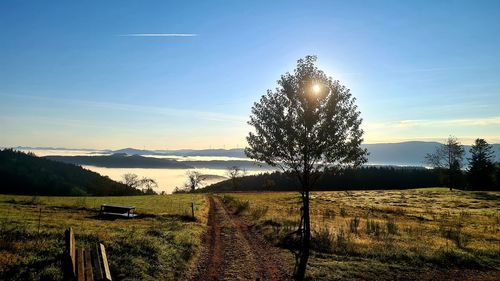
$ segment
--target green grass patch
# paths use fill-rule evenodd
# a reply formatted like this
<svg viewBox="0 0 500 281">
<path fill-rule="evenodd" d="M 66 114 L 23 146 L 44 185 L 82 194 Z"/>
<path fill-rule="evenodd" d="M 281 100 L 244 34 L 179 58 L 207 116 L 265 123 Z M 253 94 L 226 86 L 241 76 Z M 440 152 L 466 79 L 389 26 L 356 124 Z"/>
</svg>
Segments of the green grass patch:
<svg viewBox="0 0 500 281">
<path fill-rule="evenodd" d="M 64 230 L 70 226 L 74 228 L 76 244 L 84 247 L 95 242 L 101 242 L 106 246 L 110 267 L 114 280 L 181 280 L 191 267 L 200 248 L 200 237 L 205 225 L 208 208 L 204 195 L 180 194 L 182 195 L 166 195 L 119 197 L 43 197 L 0 195 L 0 280 L 61 280 L 62 276 L 61 270 L 64 247 Z M 134 205 L 140 217 L 129 219 L 103 219 L 97 216 L 100 204 Z M 196 220 L 191 220 L 191 203 L 194 203 Z"/>
</svg>

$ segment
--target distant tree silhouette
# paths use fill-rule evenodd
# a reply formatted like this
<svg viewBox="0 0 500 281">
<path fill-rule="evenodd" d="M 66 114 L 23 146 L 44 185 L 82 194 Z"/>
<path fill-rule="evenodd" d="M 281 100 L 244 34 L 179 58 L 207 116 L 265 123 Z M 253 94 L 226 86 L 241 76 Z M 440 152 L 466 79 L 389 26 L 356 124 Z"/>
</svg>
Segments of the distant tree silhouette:
<svg viewBox="0 0 500 281">
<path fill-rule="evenodd" d="M 140 180 L 138 175 L 131 173 L 127 173 L 122 176 L 122 183 L 132 188 L 138 188 L 140 185 Z"/>
<path fill-rule="evenodd" d="M 151 195 L 156 194 L 155 189 L 158 188 L 158 184 L 157 181 L 151 178 L 145 177 L 143 177 L 140 181 L 140 188 L 144 194 L 146 194 Z"/>
<path fill-rule="evenodd" d="M 155 194 L 157 193 L 153 190 L 158 187 L 156 180 L 147 177 L 139 178 L 139 176 L 135 174 L 131 173 L 127 173 L 122 176 L 122 182 L 126 185 L 132 188 L 139 189 L 142 193 L 147 194 Z"/>
<path fill-rule="evenodd" d="M 500 162 L 497 162 L 495 165 L 495 177 L 496 181 L 495 188 L 496 191 L 500 191 Z"/>
<path fill-rule="evenodd" d="M 193 192 L 198 188 L 205 179 L 205 177 L 198 172 L 196 171 L 188 171 L 186 174 L 188 178 L 188 180 L 186 184 L 186 188 L 190 189 Z"/>
<path fill-rule="evenodd" d="M 296 256 L 296 264 L 293 275 L 296 280 L 304 280 L 309 254 L 311 237 L 309 195 L 311 189 L 324 169 L 330 167 L 342 168 L 348 166 L 358 166 L 366 161 L 367 151 L 360 148 L 363 132 L 360 126 L 362 119 L 349 89 L 329 77 L 315 66 L 316 56 L 307 56 L 299 61 L 293 74 L 285 73 L 278 82 L 278 87 L 274 91 L 270 90 L 252 107 L 252 112 L 249 123 L 256 131 L 250 132 L 247 138 L 249 146 L 245 150 L 248 157 L 279 168 L 293 176 L 300 182 L 301 190 L 302 208 L 301 221 L 298 231 L 300 235 L 301 246 Z"/>
<path fill-rule="evenodd" d="M 461 170 L 463 161 L 464 153 L 464 149 L 463 147 L 456 137 L 450 136 L 445 143 L 439 146 L 434 153 L 430 153 L 425 156 L 426 163 L 430 165 L 434 168 L 439 171 L 442 177 L 442 181 L 444 185 L 449 187 L 451 190 L 462 185 L 463 185 L 463 175 Z"/>
<path fill-rule="evenodd" d="M 230 180 L 235 190 L 237 189 L 238 185 L 239 178 L 245 175 L 246 171 L 238 166 L 230 166 L 232 167 L 228 167 L 226 173 Z"/>
<path fill-rule="evenodd" d="M 477 138 L 475 142 L 470 149 L 471 157 L 467 160 L 469 161 L 468 178 L 468 182 L 470 186 L 474 189 L 491 189 L 495 184 L 495 170 L 494 155 L 493 146 L 489 145 L 484 139 Z"/>
<path fill-rule="evenodd" d="M 371 189 L 369 190 L 380 189 L 384 190 L 391 189 L 402 189 L 432 187 L 439 186 L 441 182 L 438 175 L 432 170 L 421 167 L 394 167 L 386 166 L 382 167 L 366 166 L 356 168 L 349 168 L 345 169 L 340 173 L 323 173 L 312 188 L 315 191 L 344 190 L 354 189 L 358 190 Z M 237 191 L 296 191 L 300 190 L 300 183 L 295 179 L 281 172 L 275 172 L 244 176 L 239 178 Z M 203 188 L 200 192 L 230 192 L 235 190 L 231 180 L 228 180 L 216 183 Z"/>
</svg>

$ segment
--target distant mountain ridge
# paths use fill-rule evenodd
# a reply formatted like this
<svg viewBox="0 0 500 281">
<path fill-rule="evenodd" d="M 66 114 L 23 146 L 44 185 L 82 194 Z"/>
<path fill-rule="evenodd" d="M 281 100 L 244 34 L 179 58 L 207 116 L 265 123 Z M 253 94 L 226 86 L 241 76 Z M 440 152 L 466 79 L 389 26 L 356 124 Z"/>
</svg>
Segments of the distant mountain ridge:
<svg viewBox="0 0 500 281">
<path fill-rule="evenodd" d="M 165 159 L 150 157 L 146 157 L 139 155 L 129 155 L 125 153 L 115 153 L 111 155 L 87 156 L 46 156 L 45 158 L 56 161 L 77 165 L 84 165 L 113 168 L 169 168 L 174 169 L 176 168 L 183 169 L 193 168 L 185 163 L 169 159 Z"/>
<path fill-rule="evenodd" d="M 65 163 L 77 165 L 82 165 L 102 167 L 113 168 L 158 168 L 181 169 L 203 168 L 222 169 L 226 169 L 232 166 L 236 166 L 247 169 L 250 168 L 254 169 L 258 168 L 254 161 L 248 160 L 220 160 L 198 161 L 177 161 L 174 159 L 168 159 L 151 157 L 147 157 L 135 154 L 136 155 L 129 155 L 125 153 L 115 153 L 111 155 L 87 156 L 45 156 L 44 158 Z M 270 168 L 267 165 L 262 165 L 266 168 Z"/>
<path fill-rule="evenodd" d="M 362 148 L 367 148 L 370 154 L 368 157 L 368 164 L 377 165 L 397 165 L 420 166 L 424 166 L 425 155 L 428 153 L 433 153 L 441 143 L 437 142 L 415 141 L 407 141 L 409 142 L 391 143 L 362 144 Z M 131 148 L 112 151 L 130 154 L 149 155 L 162 155 L 185 156 L 221 156 L 228 157 L 247 158 L 243 149 L 210 149 L 192 150 L 188 149 L 178 150 L 139 150 Z M 495 154 L 496 160 L 500 161 L 500 144 L 492 144 Z M 469 151 L 472 145 L 464 145 L 465 155 L 464 160 L 470 157 Z"/>
<path fill-rule="evenodd" d="M 243 149 L 192 149 L 170 150 L 143 150 L 131 148 L 123 148 L 125 149 L 114 150 L 110 152 L 115 153 L 125 153 L 129 155 L 159 155 L 182 156 L 188 157 L 191 156 L 216 156 L 242 158 L 246 158 L 246 156 Z"/>
<path fill-rule="evenodd" d="M 377 165 L 395 165 L 424 166 L 424 159 L 426 154 L 434 152 L 437 147 L 442 144 L 438 142 L 414 141 L 407 141 L 409 142 L 392 143 L 362 144 L 362 147 L 367 148 L 370 153 L 368 160 L 368 164 Z M 128 155 L 178 156 L 182 157 L 199 156 L 227 157 L 242 158 L 247 158 L 242 148 L 230 149 L 191 149 L 169 150 L 151 150 L 127 148 L 116 150 L 98 150 L 102 153 L 124 153 Z M 500 162 L 500 144 L 492 144 L 495 154 L 495 160 Z M 465 160 L 470 156 L 469 152 L 471 145 L 464 145 L 465 153 Z M 193 161 L 197 163 L 190 163 L 187 161 L 182 161 L 185 165 L 199 166 L 201 161 Z M 45 149 L 41 148 L 18 147 L 17 149 L 23 149 L 27 150 L 32 149 Z M 226 162 L 212 163 L 222 167 Z M 89 149 L 74 149 L 84 151 L 93 151 Z M 59 150 L 58 148 L 44 148 L 46 149 Z"/>
</svg>

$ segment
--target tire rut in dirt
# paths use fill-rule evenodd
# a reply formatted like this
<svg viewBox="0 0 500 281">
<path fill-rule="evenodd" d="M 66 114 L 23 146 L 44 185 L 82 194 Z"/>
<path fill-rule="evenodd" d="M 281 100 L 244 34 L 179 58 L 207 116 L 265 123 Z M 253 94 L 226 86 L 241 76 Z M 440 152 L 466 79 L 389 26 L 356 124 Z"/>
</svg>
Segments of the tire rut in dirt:
<svg viewBox="0 0 500 281">
<path fill-rule="evenodd" d="M 288 280 L 290 279 L 279 252 L 272 248 L 248 228 L 240 219 L 229 212 L 219 198 L 209 197 L 210 207 L 207 228 L 202 240 L 202 252 L 191 280 L 256 280 L 257 278 L 261 280 Z"/>
</svg>

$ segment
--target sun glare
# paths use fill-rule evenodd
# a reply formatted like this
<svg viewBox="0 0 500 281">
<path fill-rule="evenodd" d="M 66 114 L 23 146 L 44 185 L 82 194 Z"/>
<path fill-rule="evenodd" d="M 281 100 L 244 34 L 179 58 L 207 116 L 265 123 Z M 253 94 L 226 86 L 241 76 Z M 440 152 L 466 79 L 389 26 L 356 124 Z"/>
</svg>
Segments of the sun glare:
<svg viewBox="0 0 500 281">
<path fill-rule="evenodd" d="M 317 94 L 321 91 L 321 86 L 318 84 L 314 84 L 312 87 L 313 92 Z"/>
</svg>

